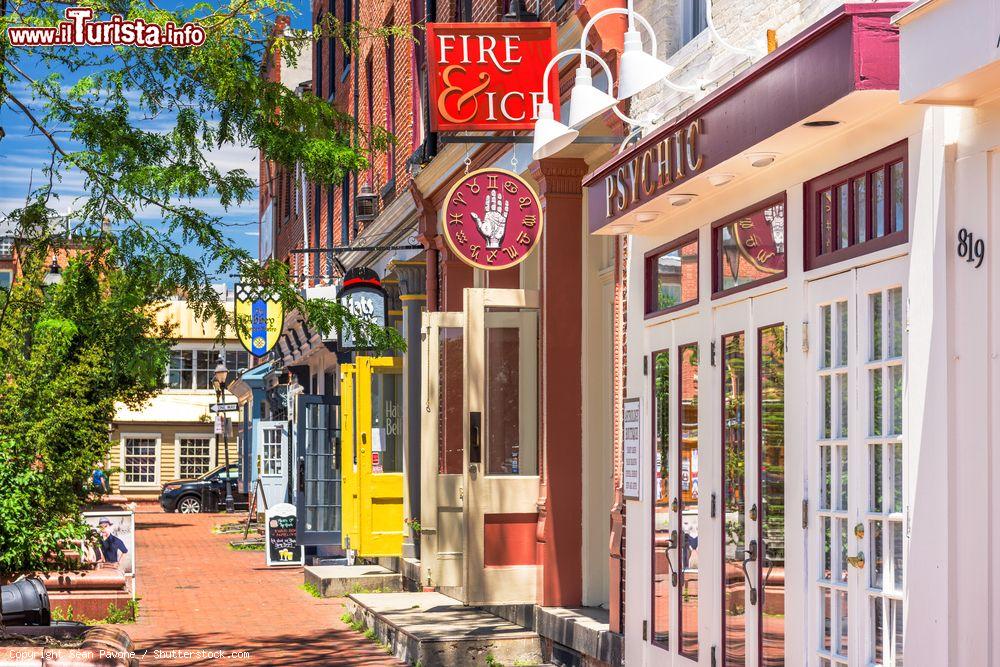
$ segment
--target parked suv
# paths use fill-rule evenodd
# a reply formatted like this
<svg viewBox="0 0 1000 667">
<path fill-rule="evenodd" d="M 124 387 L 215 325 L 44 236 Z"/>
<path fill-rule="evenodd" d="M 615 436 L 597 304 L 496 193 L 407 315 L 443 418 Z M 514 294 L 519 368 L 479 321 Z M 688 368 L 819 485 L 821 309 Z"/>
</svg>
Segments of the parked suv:
<svg viewBox="0 0 1000 667">
<path fill-rule="evenodd" d="M 248 505 L 248 495 L 237 490 L 239 472 L 237 464 L 229 464 L 228 469 L 224 465 L 216 468 L 195 479 L 169 481 L 163 485 L 160 496 L 160 506 L 166 512 L 194 513 L 219 511 L 225 507 L 226 489 L 226 479 L 230 480 L 236 509 L 246 509 Z"/>
</svg>

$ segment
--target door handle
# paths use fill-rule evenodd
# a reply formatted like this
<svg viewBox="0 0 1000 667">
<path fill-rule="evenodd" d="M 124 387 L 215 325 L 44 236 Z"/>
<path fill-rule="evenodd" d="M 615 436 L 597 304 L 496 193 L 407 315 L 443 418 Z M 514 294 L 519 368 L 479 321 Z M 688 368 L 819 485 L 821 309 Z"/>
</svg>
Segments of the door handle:
<svg viewBox="0 0 1000 667">
<path fill-rule="evenodd" d="M 469 457 L 470 463 L 481 463 L 481 412 L 469 412 L 469 418 L 470 429 L 469 436 L 470 448 Z"/>
<path fill-rule="evenodd" d="M 750 594 L 750 603 L 756 606 L 757 600 L 757 590 L 755 589 L 747 568 L 748 563 L 757 561 L 758 557 L 758 545 L 757 540 L 751 540 L 748 549 L 742 562 L 742 568 Z"/>
<path fill-rule="evenodd" d="M 665 553 L 668 569 L 671 575 L 671 586 L 678 587 L 678 574 L 671 560 L 671 551 L 677 548 L 678 533 L 676 529 L 670 532 L 665 550 Z"/>
</svg>

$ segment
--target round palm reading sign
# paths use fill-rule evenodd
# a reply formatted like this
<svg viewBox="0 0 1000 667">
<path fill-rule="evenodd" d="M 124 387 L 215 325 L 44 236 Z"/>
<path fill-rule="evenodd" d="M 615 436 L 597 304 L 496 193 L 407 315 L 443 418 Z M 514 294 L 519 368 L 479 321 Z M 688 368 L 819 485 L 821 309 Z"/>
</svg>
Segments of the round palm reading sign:
<svg viewBox="0 0 1000 667">
<path fill-rule="evenodd" d="M 449 247 L 466 263 L 480 269 L 495 270 L 513 267 L 525 260 L 540 240 L 543 220 L 539 198 L 530 186 L 516 174 L 502 169 L 490 168 L 469 172 L 451 188 L 445 200 L 443 209 L 442 230 Z"/>
</svg>

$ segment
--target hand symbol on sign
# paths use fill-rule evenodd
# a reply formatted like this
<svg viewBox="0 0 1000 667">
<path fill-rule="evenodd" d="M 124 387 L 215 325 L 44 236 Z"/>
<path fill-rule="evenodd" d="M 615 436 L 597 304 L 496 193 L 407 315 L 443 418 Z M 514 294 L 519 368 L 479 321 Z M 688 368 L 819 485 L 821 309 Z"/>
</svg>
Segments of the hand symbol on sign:
<svg viewBox="0 0 1000 667">
<path fill-rule="evenodd" d="M 509 202 L 505 201 L 500 193 L 492 189 L 486 198 L 484 214 L 482 218 L 475 213 L 470 213 L 484 239 L 487 248 L 499 248 L 504 237 L 509 208 Z"/>
</svg>

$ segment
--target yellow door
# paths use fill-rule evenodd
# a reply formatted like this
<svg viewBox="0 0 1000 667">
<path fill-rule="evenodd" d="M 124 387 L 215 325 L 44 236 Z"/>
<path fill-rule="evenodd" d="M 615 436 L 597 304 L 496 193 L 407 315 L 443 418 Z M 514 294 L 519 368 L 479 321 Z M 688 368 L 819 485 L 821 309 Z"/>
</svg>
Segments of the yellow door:
<svg viewBox="0 0 1000 667">
<path fill-rule="evenodd" d="M 400 358 L 359 356 L 343 375 L 342 424 L 344 431 L 344 499 L 345 503 L 344 546 L 355 550 L 360 557 L 400 556 L 405 527 L 403 513 L 402 364 Z"/>
<path fill-rule="evenodd" d="M 341 454 L 342 480 L 341 486 L 342 502 L 342 547 L 356 549 L 360 541 L 360 504 L 358 500 L 358 472 L 357 451 L 358 437 L 356 427 L 356 364 L 341 364 L 341 388 L 340 392 L 341 426 Z"/>
</svg>

